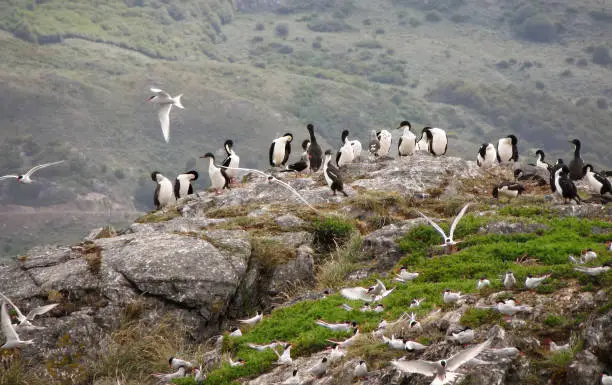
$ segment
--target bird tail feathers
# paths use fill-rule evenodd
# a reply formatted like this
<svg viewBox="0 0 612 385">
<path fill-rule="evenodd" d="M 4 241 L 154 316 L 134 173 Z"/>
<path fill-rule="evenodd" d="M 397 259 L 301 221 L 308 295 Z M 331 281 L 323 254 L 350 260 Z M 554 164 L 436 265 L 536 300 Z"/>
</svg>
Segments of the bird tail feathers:
<svg viewBox="0 0 612 385">
<path fill-rule="evenodd" d="M 184 107 L 181 102 L 181 98 L 183 95 L 184 94 L 179 94 L 179 95 L 175 97 L 172 99 L 175 106 L 177 106 L 179 108 L 184 109 Z"/>
</svg>

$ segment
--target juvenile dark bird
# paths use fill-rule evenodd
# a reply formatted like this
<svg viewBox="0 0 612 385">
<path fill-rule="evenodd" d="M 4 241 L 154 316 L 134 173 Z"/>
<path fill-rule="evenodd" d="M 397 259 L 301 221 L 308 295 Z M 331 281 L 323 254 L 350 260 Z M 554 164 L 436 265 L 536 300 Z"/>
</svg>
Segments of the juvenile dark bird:
<svg viewBox="0 0 612 385">
<path fill-rule="evenodd" d="M 572 159 L 569 164 L 569 168 L 570 172 L 569 175 L 571 180 L 578 180 L 583 178 L 584 174 L 583 166 L 584 168 L 584 163 L 580 155 L 581 143 L 578 139 L 574 139 L 568 142 L 574 144 L 574 155 Z"/>
<path fill-rule="evenodd" d="M 323 158 L 323 152 L 321 148 L 316 139 L 314 132 L 314 127 L 312 124 L 308 124 L 307 129 L 309 133 L 310 139 L 310 145 L 307 151 L 309 156 L 310 168 L 313 173 L 319 170 L 322 164 Z"/>
</svg>

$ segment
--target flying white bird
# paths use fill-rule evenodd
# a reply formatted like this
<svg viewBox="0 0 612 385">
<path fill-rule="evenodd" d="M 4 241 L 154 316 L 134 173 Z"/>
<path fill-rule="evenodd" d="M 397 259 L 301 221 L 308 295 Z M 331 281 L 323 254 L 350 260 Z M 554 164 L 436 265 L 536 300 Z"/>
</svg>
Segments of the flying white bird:
<svg viewBox="0 0 612 385">
<path fill-rule="evenodd" d="M 7 175 L 0 177 L 0 180 L 15 178 L 20 183 L 29 184 L 33 182 L 31 176 L 37 171 L 47 167 L 63 163 L 64 160 L 61 161 L 53 162 L 35 166 L 28 171 L 24 174 L 20 175 Z"/>
<path fill-rule="evenodd" d="M 295 195 L 311 209 L 320 215 L 320 211 L 315 208 L 301 195 L 294 188 L 288 184 L 278 179 L 271 175 L 265 173 L 261 171 L 255 169 L 241 168 L 235 167 L 219 166 L 222 168 L 232 170 L 239 170 L 252 172 L 262 176 L 266 177 L 269 183 L 275 182 L 275 183 L 279 184 L 290 191 Z"/>
<path fill-rule="evenodd" d="M 420 322 L 419 323 L 416 319 L 416 315 L 413 311 L 410 315 L 409 322 L 409 328 L 413 330 L 418 330 L 422 329 Z"/>
<path fill-rule="evenodd" d="M 36 316 L 42 315 L 48 312 L 58 306 L 59 304 L 54 304 L 46 305 L 34 308 L 25 317 L 18 307 L 7 297 L 1 293 L 0 294 L 12 307 L 16 312 L 19 323 L 15 325 L 15 329 L 31 330 L 44 329 L 44 327 L 34 326 L 30 321 L 34 320 Z"/>
<path fill-rule="evenodd" d="M 391 294 L 395 289 L 396 288 L 393 288 L 389 290 L 384 290 L 383 292 L 378 295 L 374 297 L 374 301 L 380 301 L 384 298 Z"/>
<path fill-rule="evenodd" d="M 6 340 L 5 344 L 0 347 L 0 349 L 6 349 L 19 348 L 25 345 L 32 345 L 35 341 L 31 340 L 24 341 L 20 339 L 13 326 L 7 310 L 6 304 L 3 300 L 1 307 L 0 314 L 0 320 L 2 331 L 5 336 Z"/>
<path fill-rule="evenodd" d="M 412 308 L 418 308 L 420 305 L 425 299 L 426 298 L 422 298 L 418 299 L 413 299 L 409 307 Z"/>
<path fill-rule="evenodd" d="M 279 365 L 287 365 L 292 363 L 292 359 L 290 354 L 291 348 L 291 344 L 286 344 L 284 347 L 283 354 L 279 354 L 274 348 L 273 350 L 277 356 L 279 361 L 275 362 Z"/>
<path fill-rule="evenodd" d="M 157 378 L 158 380 L 158 384 L 166 384 L 177 378 L 181 378 L 185 376 L 185 367 L 181 367 L 175 372 L 166 374 L 162 373 L 156 373 L 152 374 L 152 376 Z"/>
<path fill-rule="evenodd" d="M 331 349 L 330 347 L 331 352 L 329 353 L 328 360 L 330 363 L 334 363 L 342 359 L 345 355 L 345 351 L 341 350 L 339 345 L 335 344 Z"/>
<path fill-rule="evenodd" d="M 257 312 L 256 316 L 250 317 L 252 318 L 241 320 L 237 320 L 241 323 L 247 324 L 249 325 L 253 325 L 261 321 L 263 317 L 263 313 L 261 311 L 257 311 Z"/>
<path fill-rule="evenodd" d="M 165 141 L 169 142 L 170 121 L 169 117 L 172 106 L 177 106 L 178 108 L 185 109 L 181 102 L 181 98 L 183 94 L 179 94 L 179 95 L 175 97 L 171 97 L 168 93 L 160 89 L 156 88 L 150 88 L 151 92 L 156 94 L 147 98 L 147 102 L 155 103 L 160 105 L 158 112 L 158 116 Z"/>
<path fill-rule="evenodd" d="M 529 273 L 525 281 L 525 287 L 529 289 L 534 289 L 540 285 L 543 281 L 551 276 L 551 274 L 547 274 L 541 277 L 534 277 L 530 274 Z"/>
<path fill-rule="evenodd" d="M 368 289 L 361 287 L 354 287 L 352 288 L 345 288 L 340 290 L 340 294 L 344 297 L 351 300 L 360 300 L 369 302 L 374 300 L 370 294 Z"/>
<path fill-rule="evenodd" d="M 458 375 L 454 372 L 462 365 L 474 358 L 492 343 L 492 339 L 488 339 L 487 341 L 464 350 L 454 355 L 449 358 L 434 362 L 431 361 L 417 360 L 410 361 L 396 360 L 391 361 L 391 364 L 402 371 L 410 373 L 417 373 L 429 376 L 435 376 L 434 380 L 431 384 L 443 384 L 451 382 Z"/>
<path fill-rule="evenodd" d="M 452 223 L 449 231 L 449 235 L 447 236 L 443 229 L 424 214 L 417 210 L 417 212 L 431 224 L 442 236 L 444 241 L 442 246 L 447 246 L 451 247 L 457 243 L 453 238 L 456 227 L 459 222 L 464 215 L 467 209 L 471 205 L 468 202 L 461 210 L 455 218 Z"/>
<path fill-rule="evenodd" d="M 477 282 L 477 289 L 479 290 L 490 286 L 490 281 L 485 277 L 481 277 Z"/>
<path fill-rule="evenodd" d="M 334 331 L 349 331 L 352 327 L 356 327 L 357 326 L 357 322 L 353 321 L 352 324 L 350 321 L 346 321 L 343 323 L 339 323 L 333 324 L 322 320 L 318 320 L 314 323 L 320 326 L 322 326 Z"/>
<path fill-rule="evenodd" d="M 578 266 L 580 267 L 575 267 L 574 270 L 585 273 L 592 276 L 597 276 L 610 270 L 612 263 L 609 261 L 602 266 L 600 267 L 586 267 Z"/>
</svg>

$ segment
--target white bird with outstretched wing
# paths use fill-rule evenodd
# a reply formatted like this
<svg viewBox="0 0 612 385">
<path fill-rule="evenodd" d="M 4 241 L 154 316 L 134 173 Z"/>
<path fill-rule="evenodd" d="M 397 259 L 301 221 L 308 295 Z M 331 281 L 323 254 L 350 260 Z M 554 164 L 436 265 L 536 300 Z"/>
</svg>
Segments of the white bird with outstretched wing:
<svg viewBox="0 0 612 385">
<path fill-rule="evenodd" d="M 417 210 L 417 212 L 431 224 L 442 236 L 444 240 L 443 246 L 448 246 L 456 244 L 453 238 L 455 230 L 457 225 L 464 215 L 467 209 L 470 205 L 470 203 L 467 203 L 458 214 L 453 221 L 450 228 L 448 236 L 440 226 L 434 222 L 424 214 Z"/>
</svg>

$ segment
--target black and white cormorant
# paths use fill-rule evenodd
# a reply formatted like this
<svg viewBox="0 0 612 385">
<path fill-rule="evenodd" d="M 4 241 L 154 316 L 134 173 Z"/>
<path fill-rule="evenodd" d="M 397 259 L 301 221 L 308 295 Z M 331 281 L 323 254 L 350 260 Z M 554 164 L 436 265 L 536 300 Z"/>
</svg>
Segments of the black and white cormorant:
<svg viewBox="0 0 612 385">
<path fill-rule="evenodd" d="M 349 131 L 347 130 L 343 130 L 341 136 L 342 145 L 338 152 L 336 156 L 336 164 L 341 167 L 349 163 L 353 163 L 354 155 L 353 147 L 348 139 Z"/>
<path fill-rule="evenodd" d="M 230 181 L 234 184 L 238 169 L 236 170 L 232 168 L 238 168 L 240 159 L 238 155 L 234 152 L 234 145 L 232 140 L 226 140 L 224 144 L 224 148 L 227 155 L 221 166 L 228 167 L 232 169 L 224 169 L 225 173 L 230 177 Z"/>
<path fill-rule="evenodd" d="M 540 149 L 536 151 L 536 162 L 535 164 L 531 163 L 527 165 L 529 165 L 548 170 L 549 165 L 546 161 L 545 163 L 545 153 Z"/>
<path fill-rule="evenodd" d="M 293 139 L 293 135 L 291 133 L 287 133 L 279 138 L 274 139 L 270 147 L 269 154 L 269 162 L 272 167 L 277 167 L 284 166 L 288 160 L 291 150 L 291 143 Z"/>
<path fill-rule="evenodd" d="M 600 195 L 608 194 L 612 194 L 612 187 L 611 183 L 606 176 L 595 172 L 592 165 L 588 164 L 584 166 L 583 172 L 593 192 Z"/>
<path fill-rule="evenodd" d="M 494 165 L 497 161 L 497 152 L 495 146 L 491 143 L 483 143 L 479 149 L 477 156 L 477 166 L 484 168 L 488 168 Z"/>
<path fill-rule="evenodd" d="M 428 152 L 435 156 L 440 156 L 445 154 L 447 150 L 448 141 L 447 136 L 445 131 L 439 128 L 434 128 L 427 126 L 422 129 L 421 138 L 419 142 L 420 143 L 425 139 L 426 146 Z"/>
<path fill-rule="evenodd" d="M 198 175 L 197 171 L 193 170 L 182 174 L 178 175 L 175 181 L 174 188 L 174 195 L 177 200 L 186 196 L 193 194 L 193 187 L 191 182 L 198 179 Z"/>
<path fill-rule="evenodd" d="M 158 210 L 167 206 L 175 203 L 176 201 L 172 184 L 170 180 L 157 171 L 154 171 L 151 175 L 152 180 L 155 181 L 157 185 L 154 194 L 154 203 L 157 209 Z"/>
<path fill-rule="evenodd" d="M 521 169 L 515 169 L 514 174 L 515 180 L 518 181 L 527 181 L 536 183 L 539 186 L 544 186 L 548 184 L 550 182 L 548 182 L 541 176 L 537 174 L 533 173 L 526 173 Z"/>
<path fill-rule="evenodd" d="M 302 142 L 302 147 L 304 151 L 299 161 L 295 162 L 296 163 L 289 164 L 285 170 L 281 170 L 281 172 L 294 172 L 299 173 L 309 168 L 309 160 L 307 151 L 310 144 L 310 140 L 306 139 Z"/>
<path fill-rule="evenodd" d="M 523 193 L 526 190 L 522 184 L 514 182 L 505 181 L 498 184 L 494 185 L 492 192 L 492 196 L 498 200 L 500 195 L 510 198 L 508 199 L 514 198 Z"/>
<path fill-rule="evenodd" d="M 511 134 L 504 138 L 499 139 L 497 149 L 497 159 L 500 164 L 506 164 L 512 162 L 517 162 L 519 157 L 517 145 L 518 140 L 515 135 Z"/>
<path fill-rule="evenodd" d="M 398 154 L 400 157 L 412 155 L 416 149 L 416 145 L 417 141 L 416 136 L 411 130 L 411 126 L 410 122 L 406 121 L 402 121 L 397 129 L 403 129 L 402 135 L 399 139 L 398 146 Z"/>
<path fill-rule="evenodd" d="M 568 165 L 561 165 L 561 167 L 555 171 L 555 193 L 563 198 L 565 204 L 572 200 L 576 201 L 576 203 L 580 204 L 580 197 L 578 196 L 577 189 L 573 181 L 570 179 L 569 174 L 570 171 Z"/>
<path fill-rule="evenodd" d="M 555 175 L 556 171 L 560 169 L 564 164 L 563 159 L 559 158 L 555 164 L 553 165 L 548 165 L 549 177 L 549 181 L 551 189 L 553 193 L 556 191 L 555 180 Z"/>
<path fill-rule="evenodd" d="M 215 159 L 214 154 L 209 152 L 199 158 L 209 158 L 209 166 L 208 170 L 209 176 L 211 183 L 211 188 L 214 189 L 217 194 L 219 194 L 221 190 L 226 188 L 229 189 L 230 187 L 230 177 L 226 174 L 225 169 L 219 167 L 215 165 Z"/>
</svg>

